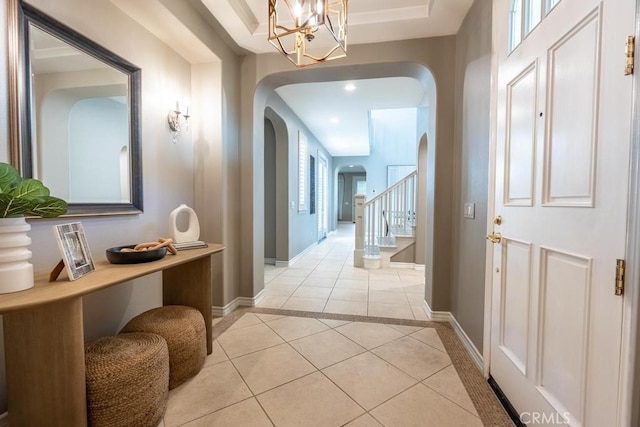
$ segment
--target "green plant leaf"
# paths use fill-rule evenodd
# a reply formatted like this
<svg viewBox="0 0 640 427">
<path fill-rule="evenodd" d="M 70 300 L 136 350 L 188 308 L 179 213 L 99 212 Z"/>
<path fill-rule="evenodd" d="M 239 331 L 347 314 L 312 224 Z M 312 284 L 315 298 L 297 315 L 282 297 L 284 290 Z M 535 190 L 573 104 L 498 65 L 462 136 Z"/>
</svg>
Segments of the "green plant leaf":
<svg viewBox="0 0 640 427">
<path fill-rule="evenodd" d="M 0 194 L 0 218 L 17 217 L 24 216 L 25 212 L 29 211 L 30 205 L 30 201 L 23 199 L 18 199 L 7 194 Z"/>
<path fill-rule="evenodd" d="M 18 171 L 12 166 L 6 163 L 0 163 L 0 193 L 8 193 L 18 186 L 22 179 Z"/>
<path fill-rule="evenodd" d="M 61 199 L 54 197 L 47 196 L 42 200 L 31 206 L 29 211 L 26 215 L 33 215 L 40 216 L 44 218 L 50 218 L 59 216 L 66 213 L 68 207 L 67 202 Z"/>
<path fill-rule="evenodd" d="M 15 197 L 21 199 L 31 200 L 32 201 L 44 198 L 49 197 L 49 190 L 43 185 L 41 181 L 34 179 L 26 179 L 21 182 L 10 194 Z"/>
<path fill-rule="evenodd" d="M 68 206 L 64 200 L 50 196 L 50 191 L 42 182 L 36 179 L 23 179 L 15 168 L 8 164 L 0 162 L 0 218 L 17 217 L 29 215 L 49 218 L 58 216 L 66 213 Z"/>
</svg>

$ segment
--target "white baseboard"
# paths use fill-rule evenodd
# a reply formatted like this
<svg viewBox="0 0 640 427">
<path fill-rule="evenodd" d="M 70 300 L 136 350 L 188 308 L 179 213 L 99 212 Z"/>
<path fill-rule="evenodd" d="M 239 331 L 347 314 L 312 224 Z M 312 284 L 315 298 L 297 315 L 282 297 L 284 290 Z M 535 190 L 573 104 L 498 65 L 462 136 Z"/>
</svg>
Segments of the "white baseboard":
<svg viewBox="0 0 640 427">
<path fill-rule="evenodd" d="M 432 311 L 430 307 L 425 300 L 423 303 L 423 308 L 429 320 L 439 322 L 450 322 L 452 317 L 451 312 Z"/>
<path fill-rule="evenodd" d="M 276 259 L 274 258 L 265 258 L 264 260 L 264 264 L 267 265 L 276 265 Z"/>
<path fill-rule="evenodd" d="M 304 250 L 289 261 L 280 261 L 276 260 L 275 262 L 275 266 L 278 267 L 290 267 L 292 266 L 311 250 L 316 246 L 319 244 L 316 242 L 311 245 Z"/>
<path fill-rule="evenodd" d="M 227 304 L 223 307 L 215 306 L 212 307 L 212 312 L 213 316 L 218 317 L 223 317 L 229 314 L 234 311 L 237 307 L 241 306 L 248 307 L 254 307 L 264 298 L 265 290 L 263 289 L 254 297 L 238 297 L 231 302 Z"/>
<path fill-rule="evenodd" d="M 484 363 L 482 354 L 480 352 L 472 342 L 466 333 L 458 322 L 452 314 L 450 323 L 458 336 L 462 342 L 473 361 L 476 365 L 480 372 L 484 372 Z"/>
<path fill-rule="evenodd" d="M 427 316 L 431 321 L 446 322 L 450 323 L 450 324 L 454 330 L 480 372 L 484 372 L 484 364 L 482 355 L 470 339 L 456 319 L 450 312 L 432 311 L 427 302 L 424 300 L 423 308 Z"/>
<path fill-rule="evenodd" d="M 212 315 L 216 317 L 223 317 L 234 311 L 239 305 L 239 303 L 238 298 L 234 299 L 234 300 L 222 307 L 217 306 L 213 306 L 212 309 Z"/>
<path fill-rule="evenodd" d="M 415 267 L 415 263 L 397 262 L 390 262 L 390 266 L 391 268 L 404 269 L 414 269 Z"/>
<path fill-rule="evenodd" d="M 253 307 L 257 306 L 264 297 L 265 295 L 266 290 L 262 289 L 257 295 L 251 298 L 245 297 L 239 297 L 239 304 L 240 306 L 249 307 Z"/>
<path fill-rule="evenodd" d="M 425 271 L 426 269 L 424 264 L 407 263 L 403 262 L 391 262 L 390 265 L 391 268 L 404 269 L 412 269 L 418 271 Z"/>
</svg>

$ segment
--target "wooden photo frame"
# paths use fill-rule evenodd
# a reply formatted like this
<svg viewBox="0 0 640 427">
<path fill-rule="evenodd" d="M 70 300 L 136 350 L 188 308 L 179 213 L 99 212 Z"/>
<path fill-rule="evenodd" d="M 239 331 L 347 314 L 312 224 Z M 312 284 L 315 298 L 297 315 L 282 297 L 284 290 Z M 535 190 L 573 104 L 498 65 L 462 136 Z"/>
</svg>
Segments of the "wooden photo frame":
<svg viewBox="0 0 640 427">
<path fill-rule="evenodd" d="M 75 280 L 95 270 L 95 268 L 81 222 L 74 222 L 65 224 L 55 225 L 53 228 L 57 243 L 64 262 L 65 268 L 71 281 Z"/>
</svg>

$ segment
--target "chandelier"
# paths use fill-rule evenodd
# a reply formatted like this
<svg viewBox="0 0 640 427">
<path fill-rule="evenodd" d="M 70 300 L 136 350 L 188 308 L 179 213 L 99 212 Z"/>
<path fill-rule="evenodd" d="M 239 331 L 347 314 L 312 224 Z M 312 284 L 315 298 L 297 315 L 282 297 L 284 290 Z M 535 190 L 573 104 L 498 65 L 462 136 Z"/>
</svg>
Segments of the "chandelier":
<svg viewBox="0 0 640 427">
<path fill-rule="evenodd" d="M 303 67 L 339 58 L 345 57 L 347 48 L 347 0 L 269 0 L 269 42 L 288 58 L 296 67 Z"/>
</svg>

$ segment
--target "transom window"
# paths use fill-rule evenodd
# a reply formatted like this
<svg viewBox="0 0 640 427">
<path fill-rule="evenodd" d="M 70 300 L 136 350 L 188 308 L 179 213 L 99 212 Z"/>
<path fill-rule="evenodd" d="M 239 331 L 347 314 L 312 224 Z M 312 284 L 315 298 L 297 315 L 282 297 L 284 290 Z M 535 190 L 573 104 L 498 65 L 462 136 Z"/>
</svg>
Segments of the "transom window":
<svg viewBox="0 0 640 427">
<path fill-rule="evenodd" d="M 522 41 L 561 0 L 512 0 L 509 17 L 509 52 L 513 51 Z"/>
</svg>

